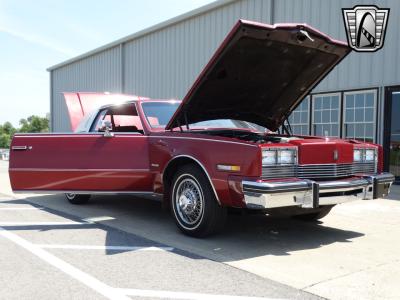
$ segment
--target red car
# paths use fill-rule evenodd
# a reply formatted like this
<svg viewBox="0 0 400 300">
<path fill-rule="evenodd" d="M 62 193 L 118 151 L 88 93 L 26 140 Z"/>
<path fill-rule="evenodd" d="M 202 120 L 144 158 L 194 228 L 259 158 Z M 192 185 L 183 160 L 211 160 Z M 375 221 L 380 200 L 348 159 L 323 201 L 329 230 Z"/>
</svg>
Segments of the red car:
<svg viewBox="0 0 400 300">
<path fill-rule="evenodd" d="M 177 226 L 186 234 L 199 237 L 208 235 L 221 228 L 226 217 L 227 208 L 251 209 L 271 213 L 278 211 L 308 219 L 317 219 L 326 215 L 335 204 L 357 199 L 374 199 L 387 195 L 394 178 L 390 173 L 383 173 L 382 147 L 374 144 L 323 137 L 297 136 L 290 134 L 290 127 L 284 122 L 292 111 L 319 81 L 351 51 L 346 43 L 334 40 L 305 24 L 285 24 L 272 26 L 248 21 L 239 21 L 234 27 L 198 78 L 182 102 L 173 100 L 152 100 L 135 96 L 74 93 L 66 93 L 65 97 L 74 133 L 18 134 L 12 139 L 9 172 L 12 187 L 15 192 L 42 192 L 65 193 L 68 200 L 74 204 L 86 203 L 92 194 L 116 193 L 159 195 L 165 205 L 170 207 Z"/>
</svg>

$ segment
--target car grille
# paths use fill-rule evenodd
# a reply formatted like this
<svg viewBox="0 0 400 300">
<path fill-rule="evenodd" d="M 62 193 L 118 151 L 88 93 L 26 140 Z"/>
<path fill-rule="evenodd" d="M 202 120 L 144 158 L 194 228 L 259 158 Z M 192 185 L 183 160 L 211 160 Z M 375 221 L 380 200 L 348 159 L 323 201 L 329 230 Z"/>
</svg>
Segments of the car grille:
<svg viewBox="0 0 400 300">
<path fill-rule="evenodd" d="M 352 176 L 356 174 L 362 173 L 367 174 L 371 174 L 376 172 L 376 164 L 373 162 L 366 163 L 338 164 L 311 164 L 307 165 L 273 166 L 264 166 L 262 169 L 262 179 L 286 178 L 293 177 L 308 179 L 319 179 L 340 178 Z"/>
</svg>

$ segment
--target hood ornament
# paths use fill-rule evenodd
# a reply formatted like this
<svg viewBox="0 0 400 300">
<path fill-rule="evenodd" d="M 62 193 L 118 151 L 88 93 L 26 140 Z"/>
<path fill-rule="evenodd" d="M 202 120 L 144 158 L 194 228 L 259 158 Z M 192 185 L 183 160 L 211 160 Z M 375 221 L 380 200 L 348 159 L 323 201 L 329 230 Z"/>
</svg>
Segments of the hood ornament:
<svg viewBox="0 0 400 300">
<path fill-rule="evenodd" d="M 338 150 L 334 150 L 333 153 L 333 158 L 336 162 L 338 160 L 339 156 Z"/>
</svg>

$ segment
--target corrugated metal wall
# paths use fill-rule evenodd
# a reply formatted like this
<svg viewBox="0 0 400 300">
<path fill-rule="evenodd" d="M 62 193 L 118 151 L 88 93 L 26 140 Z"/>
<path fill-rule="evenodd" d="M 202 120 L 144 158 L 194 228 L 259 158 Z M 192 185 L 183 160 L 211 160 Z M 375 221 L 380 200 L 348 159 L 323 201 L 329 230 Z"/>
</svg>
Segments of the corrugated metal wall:
<svg viewBox="0 0 400 300">
<path fill-rule="evenodd" d="M 356 5 L 369 5 L 373 4 L 383 8 L 390 8 L 390 15 L 383 49 L 373 53 L 361 53 L 353 52 L 319 84 L 315 91 L 331 91 L 362 88 L 369 87 L 375 87 L 398 84 L 400 83 L 400 73 L 398 70 L 398 65 L 400 61 L 400 20 L 399 16 L 400 10 L 400 1 L 394 0 L 382 1 L 362 0 L 352 1 L 344 0 L 340 1 L 304 0 L 299 1 L 289 0 L 277 0 L 275 5 L 274 14 L 274 22 L 305 22 L 337 39 L 346 41 L 346 37 L 341 10 L 343 8 L 350 8 Z"/>
<path fill-rule="evenodd" d="M 115 47 L 87 58 L 65 66 L 59 69 L 51 71 L 51 80 L 52 84 L 51 89 L 51 107 L 51 121 L 53 131 L 60 132 L 66 132 L 71 130 L 66 107 L 62 92 L 85 91 L 100 91 L 121 92 L 121 64 L 120 47 Z"/>
<path fill-rule="evenodd" d="M 69 124 L 64 103 L 60 92 L 67 91 L 124 92 L 156 98 L 182 98 L 190 86 L 234 23 L 240 18 L 270 23 L 289 22 L 307 23 L 336 38 L 346 40 L 342 16 L 341 8 L 359 4 L 363 1 L 285 0 L 241 0 L 235 1 L 161 29 L 113 48 L 58 68 L 51 71 L 52 123 L 53 131 L 69 131 Z M 400 57 L 399 47 L 400 1 L 388 0 L 386 1 L 370 1 L 365 3 L 391 8 L 387 34 L 384 48 L 376 53 L 351 54 L 315 89 L 319 92 L 400 84 L 400 74 L 397 68 Z"/>
<path fill-rule="evenodd" d="M 182 98 L 221 42 L 235 23 L 240 18 L 264 21 L 268 23 L 270 19 L 270 1 L 260 0 L 251 1 L 238 1 L 210 11 L 206 14 L 200 15 L 128 43 L 124 46 L 125 64 L 125 92 L 144 95 L 154 98 Z"/>
</svg>

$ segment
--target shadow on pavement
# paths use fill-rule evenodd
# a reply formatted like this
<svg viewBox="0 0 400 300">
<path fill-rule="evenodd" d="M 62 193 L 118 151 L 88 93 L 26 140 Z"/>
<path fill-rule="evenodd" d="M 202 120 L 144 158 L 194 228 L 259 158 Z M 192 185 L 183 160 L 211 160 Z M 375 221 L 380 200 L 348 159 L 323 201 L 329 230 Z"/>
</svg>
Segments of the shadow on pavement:
<svg viewBox="0 0 400 300">
<path fill-rule="evenodd" d="M 0 203 L 24 204 L 28 202 L 33 205 L 43 207 L 45 211 L 55 215 L 61 216 L 72 221 L 77 221 L 98 216 L 110 216 L 114 218 L 106 222 L 87 225 L 28 226 L 5 227 L 12 230 L 50 230 L 79 229 L 92 227 L 101 229 L 107 232 L 105 246 L 161 247 L 166 245 L 179 249 L 201 249 L 201 251 L 189 251 L 197 253 L 206 253 L 208 258 L 223 262 L 233 261 L 267 255 L 285 256 L 295 251 L 319 248 L 334 243 L 349 243 L 353 239 L 363 236 L 361 232 L 350 231 L 324 226 L 324 222 L 310 223 L 284 218 L 274 218 L 263 215 L 230 215 L 224 231 L 218 235 L 202 239 L 197 239 L 185 236 L 179 232 L 169 214 L 161 208 L 161 203 L 129 196 L 94 196 L 87 205 L 79 206 L 68 204 L 63 195 L 52 195 L 50 196 L 27 197 L 26 200 L 16 200 L 4 201 Z M 180 254 L 194 258 L 201 258 L 185 251 L 175 250 Z M 128 251 L 114 250 L 106 250 L 106 254 L 111 255 Z"/>
</svg>

